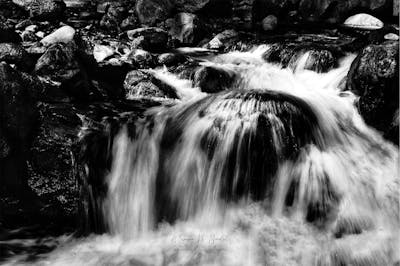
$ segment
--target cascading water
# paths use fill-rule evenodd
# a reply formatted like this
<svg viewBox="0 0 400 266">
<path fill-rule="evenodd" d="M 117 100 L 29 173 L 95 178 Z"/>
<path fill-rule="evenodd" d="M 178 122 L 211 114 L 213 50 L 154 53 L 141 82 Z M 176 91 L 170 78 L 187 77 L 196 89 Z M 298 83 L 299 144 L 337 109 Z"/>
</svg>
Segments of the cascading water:
<svg viewBox="0 0 400 266">
<path fill-rule="evenodd" d="M 145 117 L 126 123 L 114 137 L 112 149 L 112 167 L 105 177 L 107 191 L 101 211 L 110 234 L 72 241 L 66 244 L 41 260 L 38 265 L 294 265 L 394 265 L 400 261 L 399 227 L 400 229 L 398 154 L 396 148 L 364 124 L 353 105 L 354 98 L 350 92 L 342 92 L 339 88 L 355 56 L 345 56 L 338 67 L 326 73 L 317 73 L 304 69 L 304 62 L 309 55 L 305 53 L 294 68 L 282 69 L 263 60 L 261 55 L 269 48 L 261 46 L 251 52 L 241 53 L 235 52 L 207 58 L 202 64 L 234 72 L 235 79 L 230 90 L 214 95 L 206 95 L 182 80 L 177 83 L 177 77 L 163 70 L 155 71 L 157 77 L 177 88 L 177 94 L 188 100 L 169 107 L 158 107 L 148 111 Z"/>
</svg>

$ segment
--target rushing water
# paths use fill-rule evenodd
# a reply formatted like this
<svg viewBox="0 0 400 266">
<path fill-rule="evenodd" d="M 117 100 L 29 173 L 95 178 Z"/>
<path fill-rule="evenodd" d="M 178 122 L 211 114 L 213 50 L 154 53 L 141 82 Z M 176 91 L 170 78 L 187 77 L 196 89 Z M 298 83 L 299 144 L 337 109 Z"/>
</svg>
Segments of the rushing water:
<svg viewBox="0 0 400 266">
<path fill-rule="evenodd" d="M 65 241 L 59 248 L 35 262 L 39 265 L 319 265 L 394 265 L 400 261 L 399 227 L 400 229 L 398 154 L 396 148 L 381 137 L 379 133 L 366 126 L 353 106 L 356 97 L 340 88 L 355 55 L 347 55 L 342 58 L 338 67 L 326 73 L 318 73 L 304 69 L 310 53 L 304 53 L 293 66 L 285 69 L 265 62 L 262 57 L 268 46 L 261 46 L 249 52 L 236 52 L 203 58 L 202 64 L 233 73 L 235 79 L 230 90 L 214 95 L 208 95 L 193 87 L 189 81 L 183 80 L 163 69 L 155 70 L 154 75 L 176 88 L 182 101 L 171 107 L 160 107 L 148 111 L 146 119 L 137 119 L 134 132 L 124 125 L 115 136 L 112 149 L 112 168 L 106 177 L 108 192 L 101 211 L 110 233 Z M 23 256 L 11 259 L 7 264 L 23 264 Z"/>
</svg>

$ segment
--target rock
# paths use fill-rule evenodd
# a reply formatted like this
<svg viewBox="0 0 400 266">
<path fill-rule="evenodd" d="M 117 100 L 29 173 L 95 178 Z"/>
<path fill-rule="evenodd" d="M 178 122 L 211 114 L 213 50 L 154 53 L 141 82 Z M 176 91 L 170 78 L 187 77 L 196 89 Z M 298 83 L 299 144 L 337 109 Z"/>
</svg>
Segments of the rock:
<svg viewBox="0 0 400 266">
<path fill-rule="evenodd" d="M 136 3 L 136 12 L 141 23 L 147 25 L 151 26 L 168 18 L 174 8 L 173 2 L 169 0 L 138 0 Z"/>
<path fill-rule="evenodd" d="M 189 13 L 178 13 L 174 18 L 166 21 L 166 26 L 170 35 L 174 38 L 178 40 L 185 45 L 190 45 L 198 42 L 206 35 L 202 31 L 200 26 L 199 21 L 196 15 Z"/>
<path fill-rule="evenodd" d="M 198 11 L 205 7 L 210 1 L 211 0 L 175 0 L 174 3 L 176 8 L 180 11 L 193 13 Z"/>
<path fill-rule="evenodd" d="M 128 60 L 132 60 L 131 61 L 136 67 L 141 68 L 149 68 L 153 66 L 154 64 L 153 56 L 148 52 L 144 50 L 140 49 L 134 49 L 128 56 Z"/>
<path fill-rule="evenodd" d="M 113 48 L 109 46 L 95 44 L 93 51 L 93 53 L 94 57 L 97 62 L 101 62 L 105 59 L 113 55 L 115 52 Z"/>
<path fill-rule="evenodd" d="M 238 34 L 235 30 L 226 30 L 218 34 L 210 41 L 205 45 L 206 48 L 211 49 L 216 49 L 220 50 L 225 48 L 237 41 L 239 35 Z"/>
<path fill-rule="evenodd" d="M 45 33 L 41 31 L 40 31 L 35 34 L 38 38 L 43 39 L 45 35 Z"/>
<path fill-rule="evenodd" d="M 233 1 L 232 12 L 233 12 L 232 17 L 233 15 L 232 21 L 237 27 L 243 29 L 247 29 L 247 30 L 252 28 L 253 21 L 253 8 L 254 0 L 243 0 L 241 1 Z M 254 10 L 255 13 L 257 11 L 255 10 Z"/>
<path fill-rule="evenodd" d="M 127 10 L 125 6 L 123 4 L 119 3 L 111 3 L 108 7 L 106 11 L 106 13 L 102 18 L 100 22 L 100 27 L 107 30 L 115 32 L 118 32 L 120 28 L 120 25 L 124 18 L 126 18 L 127 14 Z"/>
<path fill-rule="evenodd" d="M 38 60 L 35 67 L 35 74 L 46 77 L 56 82 L 61 82 L 61 88 L 69 94 L 79 100 L 86 100 L 94 96 L 91 91 L 91 84 L 88 76 L 88 72 L 85 67 L 85 59 L 78 49 L 75 44 L 71 43 L 66 44 L 64 43 L 57 43 L 50 46 L 47 50 Z"/>
<path fill-rule="evenodd" d="M 185 56 L 181 54 L 171 53 L 165 53 L 158 56 L 158 62 L 160 65 L 171 66 L 177 65 L 186 61 L 186 57 Z"/>
<path fill-rule="evenodd" d="M 273 15 L 270 15 L 266 17 L 262 20 L 262 29 L 265 31 L 271 31 L 277 28 L 278 21 L 277 17 Z"/>
<path fill-rule="evenodd" d="M 26 27 L 25 30 L 25 31 L 36 32 L 38 30 L 38 26 L 36 25 L 30 25 Z"/>
<path fill-rule="evenodd" d="M 21 35 L 23 42 L 34 42 L 39 41 L 39 37 L 37 36 L 36 35 L 34 32 L 30 31 L 24 31 Z"/>
<path fill-rule="evenodd" d="M 231 87 L 235 79 L 235 75 L 221 68 L 212 67 L 208 66 L 203 66 L 196 71 L 194 75 L 194 85 L 200 88 L 204 92 L 211 93 L 215 93 L 220 92 L 227 89 L 231 89 Z"/>
<path fill-rule="evenodd" d="M 158 51 L 166 49 L 168 40 L 168 33 L 160 28 L 150 27 L 145 28 L 140 28 L 133 30 L 127 31 L 128 38 L 133 40 L 133 44 L 134 48 L 141 48 L 145 50 L 154 51 Z"/>
<path fill-rule="evenodd" d="M 14 3 L 22 7 L 30 13 L 30 17 L 39 20 L 58 20 L 62 18 L 64 14 L 66 7 L 65 3 L 61 0 L 13 0 Z"/>
<path fill-rule="evenodd" d="M 138 70 L 133 70 L 127 74 L 124 82 L 124 86 L 126 93 L 127 99 L 146 98 L 178 98 L 175 89 L 169 86 L 161 81 L 157 79 L 151 74 L 144 71 Z"/>
<path fill-rule="evenodd" d="M 75 34 L 75 29 L 69 26 L 63 26 L 45 37 L 41 40 L 41 43 L 47 46 L 53 44 L 61 42 L 62 43 L 68 43 L 72 41 L 73 41 Z"/>
<path fill-rule="evenodd" d="M 385 35 L 384 38 L 384 39 L 388 40 L 392 40 L 397 41 L 399 40 L 399 35 L 393 33 L 389 33 Z"/>
<path fill-rule="evenodd" d="M 6 161 L 1 161 L 0 174 L 1 174 L 0 183 L 1 188 L 7 187 L 8 192 L 12 192 L 18 194 L 27 192 L 21 188 L 27 187 L 27 183 L 25 174 L 26 166 L 25 160 L 27 153 L 36 119 L 36 110 L 35 101 L 30 93 L 31 87 L 25 80 L 22 74 L 4 62 L 0 62 L 0 131 L 2 136 L 6 139 L 8 144 L 13 151 L 12 155 L 10 154 Z"/>
<path fill-rule="evenodd" d="M 313 49 L 308 51 L 308 57 L 304 66 L 304 69 L 310 70 L 314 71 L 318 73 L 323 73 L 327 72 L 337 66 L 338 62 L 338 59 L 334 56 L 332 52 L 326 49 Z"/>
<path fill-rule="evenodd" d="M 27 28 L 25 27 L 27 27 L 34 24 L 32 21 L 33 20 L 28 19 L 24 19 L 26 20 L 23 20 L 15 25 L 15 29 L 18 30 L 23 30 Z"/>
<path fill-rule="evenodd" d="M 360 112 L 366 123 L 381 131 L 387 136 L 399 105 L 399 85 L 398 81 L 399 77 L 399 49 L 397 41 L 389 41 L 379 45 L 370 45 L 364 48 L 353 62 L 348 74 L 347 83 L 347 88 L 360 97 L 357 105 Z M 398 144 L 398 136 L 390 140 Z"/>
<path fill-rule="evenodd" d="M 0 43 L 0 61 L 4 61 L 10 64 L 14 64 L 18 66 L 21 70 L 28 71 L 33 67 L 34 63 L 28 54 L 21 45 L 13 43 Z"/>
<path fill-rule="evenodd" d="M 131 15 L 129 16 L 121 22 L 120 26 L 121 30 L 125 31 L 134 29 L 139 27 L 140 24 L 138 19 L 136 15 Z"/>
<path fill-rule="evenodd" d="M 368 14 L 362 13 L 361 14 L 357 14 L 350 17 L 344 22 L 344 25 L 348 27 L 371 30 L 378 29 L 382 28 L 384 25 L 382 21 Z"/>
</svg>

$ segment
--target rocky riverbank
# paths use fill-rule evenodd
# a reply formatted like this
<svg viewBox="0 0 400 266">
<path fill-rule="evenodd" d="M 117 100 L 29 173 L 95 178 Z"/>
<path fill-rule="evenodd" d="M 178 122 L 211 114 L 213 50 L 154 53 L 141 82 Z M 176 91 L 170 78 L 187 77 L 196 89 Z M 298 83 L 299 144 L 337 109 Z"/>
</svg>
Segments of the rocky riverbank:
<svg viewBox="0 0 400 266">
<path fill-rule="evenodd" d="M 192 49 L 190 54 L 180 47 L 200 47 L 197 52 L 213 54 L 235 50 L 246 51 L 260 44 L 272 45 L 263 58 L 267 61 L 288 67 L 306 52 L 310 53 L 305 69 L 324 73 L 337 66 L 340 57 L 347 53 L 358 54 L 347 77 L 341 84 L 342 90 L 349 90 L 359 96 L 358 108 L 367 123 L 383 133 L 386 138 L 398 145 L 398 95 L 399 91 L 398 42 L 398 14 L 392 1 L 317 1 L 303 0 L 285 1 L 263 0 L 170 0 L 104 1 L 70 0 L 1 0 L 0 5 L 0 220 L 0 235 L 6 229 L 39 224 L 57 228 L 62 232 L 76 230 L 79 223 L 77 219 L 80 182 L 77 178 L 78 134 L 83 124 L 101 122 L 104 117 L 113 117 L 122 112 L 134 112 L 139 115 L 149 107 L 162 104 L 173 104 L 181 98 L 171 85 L 163 81 L 152 69 L 165 67 L 169 71 L 190 80 L 204 92 L 215 93 L 227 89 L 232 83 L 232 74 L 223 70 L 200 65 Z M 376 17 L 366 15 L 349 17 L 362 12 Z"/>
</svg>

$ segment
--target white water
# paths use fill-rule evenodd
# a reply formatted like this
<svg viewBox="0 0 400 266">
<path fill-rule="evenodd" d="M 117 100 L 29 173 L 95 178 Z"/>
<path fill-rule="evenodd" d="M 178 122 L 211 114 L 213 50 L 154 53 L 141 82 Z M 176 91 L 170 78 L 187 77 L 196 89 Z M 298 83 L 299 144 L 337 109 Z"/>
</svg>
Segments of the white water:
<svg viewBox="0 0 400 266">
<path fill-rule="evenodd" d="M 392 265 L 400 260 L 400 233 L 398 153 L 394 146 L 382 139 L 381 135 L 365 125 L 352 104 L 356 98 L 349 92 L 345 98 L 339 87 L 355 55 L 345 57 L 338 68 L 322 75 L 301 68 L 301 58 L 296 69 L 281 69 L 262 60 L 260 55 L 269 47 L 260 47 L 254 51 L 245 53 L 235 52 L 214 57 L 204 64 L 233 71 L 238 77 L 232 89 L 258 90 L 258 94 L 273 91 L 297 97 L 307 104 L 316 118 L 318 127 L 309 130 L 304 123 L 305 134 L 313 135 L 313 141 L 301 147 L 297 156 L 289 158 L 284 157 L 285 140 L 300 133 L 298 129 L 284 126 L 289 120 L 282 118 L 286 111 L 296 114 L 294 107 L 287 104 L 279 105 L 253 97 L 248 100 L 222 95 L 204 100 L 205 95 L 185 82 L 161 69 L 157 77 L 175 86 L 182 99 L 181 103 L 167 110 L 153 109 L 156 127 L 150 131 L 143 121 L 135 139 L 130 139 L 124 127 L 115 138 L 113 150 L 113 167 L 107 178 L 109 189 L 104 214 L 110 228 L 110 234 L 71 241 L 38 261 L 38 265 L 280 265 Z M 266 193 L 262 200 L 255 201 L 250 192 L 240 196 L 235 200 L 227 200 L 220 195 L 228 187 L 233 191 L 240 190 L 243 180 L 262 179 L 266 176 L 254 176 L 247 170 L 259 167 L 250 160 L 243 162 L 238 154 L 231 165 L 227 158 L 234 148 L 239 152 L 258 151 L 256 146 L 245 145 L 245 134 L 255 133 L 262 114 L 270 126 L 271 145 L 265 156 L 276 155 L 278 166 L 273 176 L 274 183 L 261 183 L 266 188 L 248 186 L 248 190 L 261 190 Z M 170 148 L 161 148 L 163 134 L 171 128 L 166 121 L 168 117 L 176 120 L 182 132 L 179 141 L 170 141 Z M 161 206 L 168 214 L 171 208 L 175 214 L 175 223 L 158 222 L 156 206 Z M 158 171 L 161 167 L 166 195 L 162 201 L 156 199 Z M 210 156 L 201 139 L 210 132 L 214 134 L 207 140 L 217 140 Z M 307 218 L 309 205 L 325 214 L 311 221 Z M 229 186 L 224 183 L 227 168 L 232 168 L 232 181 Z M 285 203 L 294 183 L 295 190 L 291 204 Z M 199 101 L 203 101 L 194 112 L 187 110 Z M 7 264 L 23 264 L 18 257 Z M 294 115 L 293 120 L 302 118 Z M 198 116 L 201 108 L 203 116 Z M 166 154 L 161 160 L 160 154 Z"/>
</svg>

